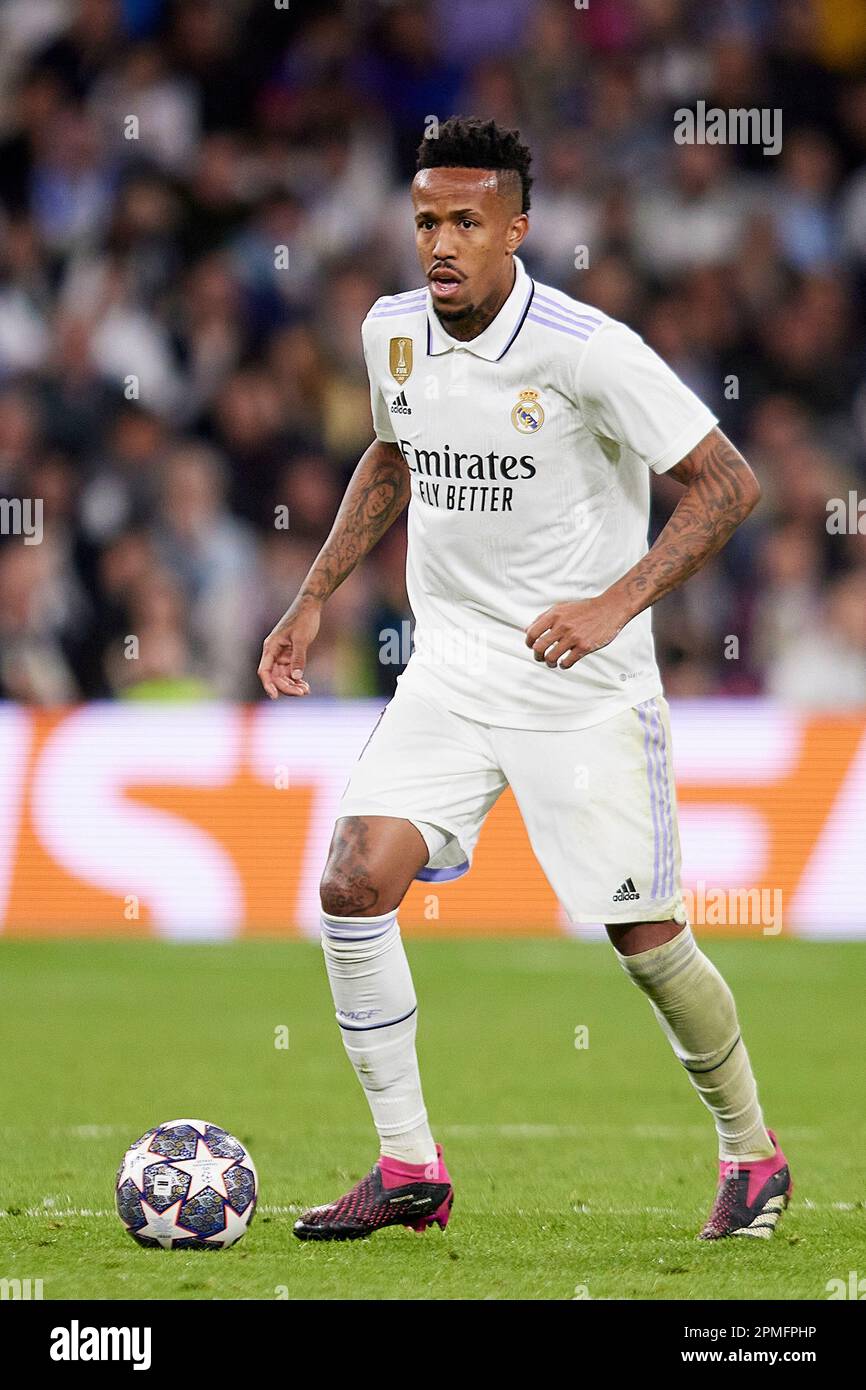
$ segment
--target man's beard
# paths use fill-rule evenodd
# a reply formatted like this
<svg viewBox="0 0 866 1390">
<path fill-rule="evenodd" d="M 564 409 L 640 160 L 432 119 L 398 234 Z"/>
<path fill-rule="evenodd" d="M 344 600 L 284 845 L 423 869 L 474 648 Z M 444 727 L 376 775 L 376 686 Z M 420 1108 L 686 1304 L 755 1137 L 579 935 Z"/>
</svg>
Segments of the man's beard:
<svg viewBox="0 0 866 1390">
<path fill-rule="evenodd" d="M 469 318 L 477 312 L 477 306 L 473 303 L 450 312 L 443 312 L 441 307 L 434 302 L 434 310 L 439 320 L 443 323 L 458 323 Z"/>
</svg>

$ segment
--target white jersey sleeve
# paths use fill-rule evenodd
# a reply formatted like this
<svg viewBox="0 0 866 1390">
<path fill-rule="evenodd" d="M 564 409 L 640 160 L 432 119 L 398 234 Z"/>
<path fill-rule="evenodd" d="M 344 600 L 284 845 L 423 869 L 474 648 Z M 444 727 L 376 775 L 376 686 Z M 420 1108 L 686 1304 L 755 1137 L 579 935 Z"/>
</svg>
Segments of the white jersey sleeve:
<svg viewBox="0 0 866 1390">
<path fill-rule="evenodd" d="M 371 410 L 376 437 L 383 442 L 396 443 L 397 438 L 388 411 L 388 406 L 371 364 L 371 358 L 368 348 L 368 324 L 365 319 L 361 329 L 362 342 L 370 389 Z"/>
<path fill-rule="evenodd" d="M 690 452 L 719 421 L 715 415 L 637 333 L 617 321 L 609 321 L 591 337 L 579 363 L 576 384 L 576 400 L 589 430 L 598 437 L 609 439 L 629 449 L 656 473 L 666 472 Z"/>
</svg>

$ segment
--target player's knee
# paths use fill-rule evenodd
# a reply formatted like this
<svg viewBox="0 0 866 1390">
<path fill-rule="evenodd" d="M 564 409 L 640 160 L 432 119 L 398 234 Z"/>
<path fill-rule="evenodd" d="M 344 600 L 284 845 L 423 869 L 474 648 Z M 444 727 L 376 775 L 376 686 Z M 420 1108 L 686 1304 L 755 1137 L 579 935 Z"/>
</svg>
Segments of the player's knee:
<svg viewBox="0 0 866 1390">
<path fill-rule="evenodd" d="M 620 954 L 627 956 L 641 953 L 667 943 L 685 930 L 684 924 L 672 919 L 661 921 L 605 924 L 605 929 L 612 944 Z"/>
<path fill-rule="evenodd" d="M 378 894 L 374 886 L 366 878 L 362 883 L 343 872 L 338 867 L 329 864 L 325 869 L 320 885 L 320 898 L 322 909 L 326 913 L 338 916 L 358 916 L 369 915 L 384 910 L 377 906 Z"/>
<path fill-rule="evenodd" d="M 393 828 L 390 821 L 375 821 L 373 830 L 370 821 L 362 817 L 347 817 L 338 819 L 320 885 L 320 895 L 323 911 L 336 916 L 373 916 L 391 911 L 397 907 L 406 888 L 401 876 L 405 873 L 401 841 L 379 833 L 381 826 Z"/>
</svg>

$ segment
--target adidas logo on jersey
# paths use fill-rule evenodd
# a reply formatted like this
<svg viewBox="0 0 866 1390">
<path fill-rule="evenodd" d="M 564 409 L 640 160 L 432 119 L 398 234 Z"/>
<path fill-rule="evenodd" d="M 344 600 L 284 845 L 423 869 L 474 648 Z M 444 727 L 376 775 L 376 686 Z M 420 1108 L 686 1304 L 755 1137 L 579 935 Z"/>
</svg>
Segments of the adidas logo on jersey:
<svg viewBox="0 0 866 1390">
<path fill-rule="evenodd" d="M 390 407 L 391 413 L 407 415 L 413 413 L 409 405 L 405 396 L 405 392 L 401 391 L 395 399 Z"/>
<path fill-rule="evenodd" d="M 640 895 L 636 889 L 632 879 L 630 877 L 623 882 L 618 890 L 613 894 L 612 902 L 624 902 L 639 899 Z"/>
</svg>

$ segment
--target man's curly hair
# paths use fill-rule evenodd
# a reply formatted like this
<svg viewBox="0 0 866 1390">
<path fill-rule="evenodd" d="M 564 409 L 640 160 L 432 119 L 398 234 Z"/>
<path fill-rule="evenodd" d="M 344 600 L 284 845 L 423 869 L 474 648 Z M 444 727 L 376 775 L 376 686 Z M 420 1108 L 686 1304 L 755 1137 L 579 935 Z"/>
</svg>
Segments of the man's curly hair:
<svg viewBox="0 0 866 1390">
<path fill-rule="evenodd" d="M 500 128 L 495 121 L 454 116 L 440 125 L 437 136 L 424 137 L 418 147 L 416 168 L 455 167 L 510 171 L 519 175 L 522 195 L 522 213 L 529 210 L 532 179 L 528 171 L 532 157 L 529 148 L 520 141 L 519 131 Z"/>
</svg>

